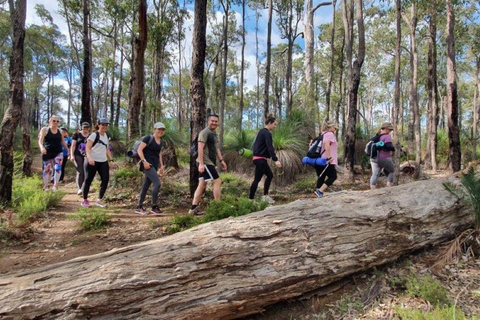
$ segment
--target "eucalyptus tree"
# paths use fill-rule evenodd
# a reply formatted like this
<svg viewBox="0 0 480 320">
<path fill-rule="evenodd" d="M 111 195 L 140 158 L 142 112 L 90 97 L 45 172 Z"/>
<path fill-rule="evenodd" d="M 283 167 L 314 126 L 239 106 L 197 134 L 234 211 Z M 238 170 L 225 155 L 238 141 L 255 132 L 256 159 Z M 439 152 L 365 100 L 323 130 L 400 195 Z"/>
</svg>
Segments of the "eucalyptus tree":
<svg viewBox="0 0 480 320">
<path fill-rule="evenodd" d="M 450 158 L 450 169 L 454 172 L 460 171 L 461 167 L 461 157 L 460 134 L 458 118 L 459 111 L 458 108 L 458 96 L 456 75 L 455 40 L 455 7 L 451 0 L 446 0 L 447 18 L 446 34 L 447 52 L 447 97 L 448 119 L 449 156 Z"/>
<path fill-rule="evenodd" d="M 23 79 L 24 75 L 24 49 L 25 31 L 26 9 L 26 0 L 8 0 L 9 5 L 11 24 L 11 35 L 12 51 L 10 59 L 10 86 L 9 106 L 4 115 L 0 130 L 0 202 L 6 204 L 12 200 L 13 170 L 14 166 L 13 159 L 13 138 L 18 124 L 21 120 L 24 101 L 23 91 L 24 87 Z"/>
<path fill-rule="evenodd" d="M 266 55 L 265 69 L 264 92 L 264 110 L 263 112 L 265 120 L 269 113 L 269 90 L 270 84 L 271 62 L 271 37 L 272 31 L 273 9 L 273 0 L 268 0 L 268 7 L 267 28 L 267 32 Z"/>
<path fill-rule="evenodd" d="M 331 93 L 333 81 L 334 74 L 335 54 L 335 42 L 336 20 L 336 0 L 331 1 L 332 9 L 332 15 L 330 43 L 330 61 L 328 75 L 328 79 L 326 88 L 325 93 L 326 119 L 328 122 L 330 113 L 331 103 Z M 338 123 L 338 118 L 337 121 Z"/>
<path fill-rule="evenodd" d="M 92 86 L 91 88 L 92 80 L 92 71 L 91 48 L 92 44 L 90 36 L 90 0 L 82 0 L 83 18 L 83 27 L 82 31 L 83 41 L 82 39 L 83 47 L 83 63 L 82 78 L 81 85 L 82 83 L 81 100 L 81 122 L 87 122 L 92 123 L 92 114 L 91 110 L 92 106 Z"/>
<path fill-rule="evenodd" d="M 277 25 L 281 33 L 281 37 L 287 40 L 286 55 L 287 53 L 287 71 L 285 80 L 286 100 L 286 115 L 289 116 L 292 110 L 293 99 L 292 86 L 293 50 L 296 39 L 302 34 L 299 30 L 299 24 L 302 20 L 303 4 L 304 0 L 288 0 L 284 1 L 279 1 L 275 3 L 275 9 L 278 15 L 277 21 Z"/>
<path fill-rule="evenodd" d="M 242 33 L 241 40 L 242 38 L 241 45 L 241 62 L 240 71 L 239 92 L 239 96 L 238 113 L 239 117 L 238 122 L 238 130 L 241 131 L 242 129 L 242 124 L 244 105 L 244 84 L 245 62 L 245 54 L 246 38 L 245 40 L 246 33 L 246 29 L 245 25 L 246 21 L 246 4 L 249 0 L 243 0 L 242 3 Z"/>
<path fill-rule="evenodd" d="M 394 134 L 395 147 L 399 150 L 400 144 L 400 136 L 398 131 L 399 127 L 399 121 L 401 116 L 400 109 L 401 111 L 400 100 L 400 92 L 401 70 L 402 31 L 401 24 L 401 13 L 402 7 L 401 0 L 395 0 L 396 33 L 395 42 L 395 60 L 394 83 L 394 103 L 393 124 L 395 129 Z M 394 184 L 398 184 L 398 178 L 400 170 L 400 152 L 396 152 L 394 156 L 395 171 Z"/>
</svg>

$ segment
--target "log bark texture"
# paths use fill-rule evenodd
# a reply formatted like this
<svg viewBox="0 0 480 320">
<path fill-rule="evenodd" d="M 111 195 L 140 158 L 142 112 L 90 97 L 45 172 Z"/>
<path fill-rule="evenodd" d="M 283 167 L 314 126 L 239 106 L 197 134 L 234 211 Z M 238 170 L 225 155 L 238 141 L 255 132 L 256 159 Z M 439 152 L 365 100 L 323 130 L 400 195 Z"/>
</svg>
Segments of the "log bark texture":
<svg viewBox="0 0 480 320">
<path fill-rule="evenodd" d="M 271 207 L 263 211 L 237 218 L 232 218 L 205 224 L 171 236 L 91 256 L 81 257 L 65 262 L 0 278 L 0 319 L 113 319 L 231 319 L 261 311 L 267 305 L 314 290 L 357 272 L 393 261 L 406 253 L 443 242 L 472 224 L 470 212 L 441 185 L 445 180 L 436 179 L 368 192 L 341 192 L 318 199 L 304 199 L 285 205 Z"/>
</svg>

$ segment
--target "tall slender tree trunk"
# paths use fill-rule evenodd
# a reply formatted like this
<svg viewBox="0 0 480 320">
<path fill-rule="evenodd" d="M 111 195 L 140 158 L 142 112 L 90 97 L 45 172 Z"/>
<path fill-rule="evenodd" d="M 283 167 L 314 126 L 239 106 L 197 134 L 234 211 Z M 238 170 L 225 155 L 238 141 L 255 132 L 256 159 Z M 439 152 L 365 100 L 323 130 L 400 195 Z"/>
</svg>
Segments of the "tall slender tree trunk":
<svg viewBox="0 0 480 320">
<path fill-rule="evenodd" d="M 140 111 L 143 103 L 145 103 L 144 98 L 144 76 L 145 56 L 145 52 L 147 44 L 147 4 L 146 0 L 140 0 L 138 7 L 138 19 L 139 33 L 137 38 L 136 36 L 134 40 L 133 61 L 133 68 L 130 82 L 131 90 L 131 97 L 129 102 L 128 119 L 129 124 L 128 127 L 128 138 L 132 139 L 136 137 L 140 134 Z"/>
<path fill-rule="evenodd" d="M 33 174 L 32 168 L 33 160 L 31 146 L 31 134 L 30 130 L 31 126 L 30 119 L 30 110 L 31 108 L 24 104 L 21 123 L 22 139 L 23 162 L 23 166 L 22 170 L 24 175 L 28 177 L 32 176 Z"/>
<path fill-rule="evenodd" d="M 92 93 L 91 89 L 92 79 L 91 52 L 91 42 L 89 26 L 90 24 L 90 17 L 89 0 L 83 0 L 83 44 L 84 48 L 83 65 L 82 84 L 81 103 L 81 123 L 86 122 L 92 123 L 91 102 L 91 97 Z"/>
<path fill-rule="evenodd" d="M 14 135 L 19 122 L 21 121 L 24 104 L 24 49 L 25 31 L 26 9 L 26 0 L 9 0 L 10 19 L 12 36 L 12 51 L 10 61 L 9 105 L 4 115 L 0 130 L 0 202 L 7 205 L 12 199 L 13 173 L 14 164 L 13 161 L 13 150 L 14 146 L 13 141 Z"/>
<path fill-rule="evenodd" d="M 329 71 L 327 85 L 325 93 L 326 105 L 326 120 L 329 120 L 331 100 L 331 92 L 333 81 L 333 73 L 335 57 L 335 37 L 336 25 L 335 27 L 336 19 L 336 0 L 332 0 L 332 21 L 331 25 L 332 25 L 330 41 L 330 48 L 331 54 L 330 58 Z M 338 124 L 338 118 L 337 121 Z"/>
<path fill-rule="evenodd" d="M 264 94 L 264 118 L 268 117 L 269 109 L 269 89 L 270 85 L 271 51 L 271 36 L 272 30 L 273 8 L 273 0 L 268 0 L 268 10 L 267 33 L 267 49 L 266 60 L 265 71 Z"/>
<path fill-rule="evenodd" d="M 115 80 L 116 66 L 116 56 L 118 45 L 118 25 L 116 17 L 113 22 L 114 26 L 112 27 L 114 28 L 113 41 L 112 59 L 113 63 L 111 73 L 111 77 L 110 98 L 110 123 L 114 124 L 115 108 L 115 84 L 116 78 Z"/>
<path fill-rule="evenodd" d="M 221 91 L 220 102 L 219 119 L 220 117 L 219 139 L 220 147 L 223 147 L 224 131 L 225 113 L 226 95 L 226 91 L 228 54 L 228 39 L 229 17 L 229 0 L 220 1 L 222 5 L 224 10 L 223 41 L 222 61 L 221 76 Z"/>
<path fill-rule="evenodd" d="M 121 106 L 121 101 L 123 85 L 123 70 L 124 58 L 123 49 L 120 49 L 120 53 L 119 78 L 116 104 L 115 121 L 115 126 L 118 127 L 119 125 L 120 114 Z M 120 30 L 120 34 L 123 34 L 124 27 L 122 23 Z M 123 44 L 124 44 L 123 38 L 122 38 L 120 46 L 120 48 L 123 48 Z"/>
<path fill-rule="evenodd" d="M 206 49 L 206 37 L 207 15 L 207 0 L 195 0 L 194 21 L 194 26 L 192 44 L 193 49 L 192 56 L 192 67 L 190 93 L 192 102 L 191 135 L 191 143 L 196 138 L 201 130 L 205 127 L 206 110 L 205 101 L 206 103 L 204 77 L 204 68 Z M 198 184 L 198 170 L 195 163 L 196 158 L 190 157 L 190 194 L 193 195 Z"/>
<path fill-rule="evenodd" d="M 458 97 L 456 77 L 455 43 L 455 37 L 454 33 L 455 27 L 455 21 L 454 8 L 451 0 L 446 0 L 447 8 L 447 28 L 446 32 L 447 54 L 447 97 L 448 119 L 449 154 L 450 160 L 450 167 L 453 173 L 454 172 L 460 171 L 461 167 L 460 133 L 458 119 L 459 110 L 458 109 Z"/>
<path fill-rule="evenodd" d="M 480 58 L 476 58 L 475 78 L 474 99 L 473 108 L 474 120 L 473 118 L 472 139 L 472 159 L 475 160 L 477 159 L 477 152 L 478 130 L 478 126 L 480 107 L 479 99 L 480 81 Z"/>
<path fill-rule="evenodd" d="M 178 67 L 179 71 L 178 82 L 178 86 L 179 94 L 178 92 L 177 112 L 177 116 L 178 128 L 181 130 L 184 124 L 183 119 L 183 93 L 182 86 L 183 88 L 182 81 L 182 39 L 183 19 L 183 15 L 181 18 L 179 11 L 181 10 L 177 6 L 178 22 L 178 32 L 177 30 L 178 35 L 177 39 L 178 51 Z M 184 6 L 185 8 L 185 1 Z"/>
<path fill-rule="evenodd" d="M 393 124 L 395 129 L 393 135 L 396 150 L 398 151 L 394 153 L 395 172 L 394 183 L 397 186 L 400 169 L 400 142 L 398 128 L 399 130 L 399 120 L 401 116 L 400 94 L 401 60 L 401 41 L 402 37 L 401 26 L 401 18 L 402 20 L 401 11 L 401 0 L 396 0 L 396 33 L 395 56 L 395 75 L 394 98 L 394 108 Z"/>
<path fill-rule="evenodd" d="M 245 58 L 245 52 L 246 38 L 245 40 L 246 32 L 245 24 L 246 22 L 246 1 L 242 1 L 242 37 L 241 60 L 241 64 L 239 90 L 240 97 L 239 98 L 239 109 L 238 130 L 241 131 L 242 129 L 242 123 L 244 104 L 244 80 Z"/>
</svg>

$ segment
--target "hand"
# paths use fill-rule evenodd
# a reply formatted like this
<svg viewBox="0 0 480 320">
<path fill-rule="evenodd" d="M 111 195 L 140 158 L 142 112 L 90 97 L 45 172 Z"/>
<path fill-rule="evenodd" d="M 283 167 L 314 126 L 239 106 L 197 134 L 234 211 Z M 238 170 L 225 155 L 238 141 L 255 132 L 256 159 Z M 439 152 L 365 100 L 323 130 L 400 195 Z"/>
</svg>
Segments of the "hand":
<svg viewBox="0 0 480 320">
<path fill-rule="evenodd" d="M 327 159 L 327 162 L 330 164 L 334 163 L 333 162 L 333 160 L 331 157 Z"/>
<path fill-rule="evenodd" d="M 88 160 L 88 164 L 92 166 L 95 166 L 95 161 L 93 159 L 89 158 Z"/>
<path fill-rule="evenodd" d="M 203 173 L 205 170 L 205 165 L 203 164 L 199 164 L 199 165 L 198 169 L 199 173 Z"/>
<path fill-rule="evenodd" d="M 277 160 L 275 163 L 275 166 L 278 168 L 282 168 L 282 166 L 281 162 Z"/>
<path fill-rule="evenodd" d="M 227 170 L 227 166 L 225 161 L 222 161 L 221 164 L 222 170 L 225 171 Z"/>
<path fill-rule="evenodd" d="M 41 153 L 44 155 L 48 153 L 47 152 L 45 148 L 43 146 L 41 149 Z"/>
<path fill-rule="evenodd" d="M 161 165 L 158 171 L 160 174 L 161 175 L 163 175 L 165 173 L 165 169 L 163 165 Z"/>
<path fill-rule="evenodd" d="M 112 169 L 115 167 L 115 163 L 113 161 L 109 161 L 109 168 Z"/>
<path fill-rule="evenodd" d="M 145 161 L 144 160 L 143 165 L 145 170 L 149 170 L 151 168 L 151 164 L 149 162 Z"/>
</svg>

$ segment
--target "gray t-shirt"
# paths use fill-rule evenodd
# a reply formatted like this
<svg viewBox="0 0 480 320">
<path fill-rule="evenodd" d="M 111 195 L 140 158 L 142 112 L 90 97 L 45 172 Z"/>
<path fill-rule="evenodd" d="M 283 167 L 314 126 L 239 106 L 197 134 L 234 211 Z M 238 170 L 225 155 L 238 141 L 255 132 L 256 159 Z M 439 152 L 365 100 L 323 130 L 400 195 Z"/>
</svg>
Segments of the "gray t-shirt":
<svg viewBox="0 0 480 320">
<path fill-rule="evenodd" d="M 217 155 L 217 150 L 219 147 L 219 139 L 217 134 L 207 127 L 200 132 L 198 137 L 198 141 L 205 143 L 203 160 L 205 165 L 216 165 Z"/>
<path fill-rule="evenodd" d="M 95 143 L 95 141 L 97 134 L 99 135 L 99 139 L 97 143 L 93 146 L 90 153 L 91 153 L 91 158 L 96 162 L 104 162 L 108 161 L 107 154 L 106 152 L 108 147 L 108 138 L 107 134 L 103 134 L 103 135 L 98 132 L 93 132 L 88 138 L 88 139 Z"/>
</svg>

